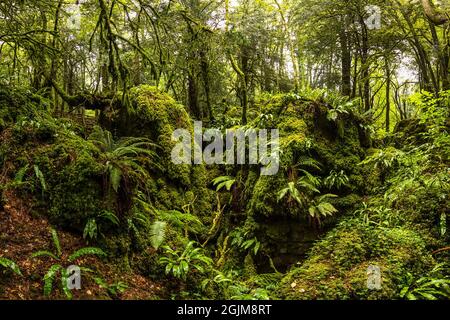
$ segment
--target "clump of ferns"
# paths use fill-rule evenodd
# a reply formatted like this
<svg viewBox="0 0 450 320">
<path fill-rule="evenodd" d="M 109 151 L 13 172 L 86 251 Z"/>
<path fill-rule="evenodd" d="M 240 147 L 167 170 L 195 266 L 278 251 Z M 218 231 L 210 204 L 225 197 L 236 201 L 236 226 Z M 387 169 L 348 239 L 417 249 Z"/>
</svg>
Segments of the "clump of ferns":
<svg viewBox="0 0 450 320">
<path fill-rule="evenodd" d="M 332 215 L 338 211 L 329 200 L 338 196 L 331 194 L 321 194 L 319 189 L 323 184 L 322 179 L 319 177 L 314 175 L 302 167 L 314 168 L 320 170 L 320 163 L 311 158 L 303 158 L 298 164 L 299 169 L 296 170 L 300 176 L 290 175 L 291 180 L 286 187 L 285 187 L 278 192 L 277 197 L 278 202 L 285 201 L 290 209 L 302 212 L 306 211 L 310 223 L 318 228 L 321 228 L 321 219 Z"/>
<path fill-rule="evenodd" d="M 146 237 L 148 238 L 151 246 L 157 251 L 165 241 L 170 232 L 184 233 L 185 237 L 189 238 L 190 235 L 195 236 L 205 233 L 207 229 L 198 217 L 190 212 L 189 206 L 185 206 L 183 212 L 176 210 L 161 210 L 154 207 L 143 192 L 138 192 L 137 196 L 133 198 L 135 204 L 131 215 L 127 220 L 128 228 L 136 239 Z"/>
<path fill-rule="evenodd" d="M 161 169 L 156 151 L 157 146 L 149 140 L 145 138 L 136 138 L 128 137 L 115 140 L 110 132 L 96 125 L 89 139 L 101 152 L 101 159 L 105 166 L 104 184 L 109 198 L 116 198 L 118 207 L 117 211 L 122 214 L 130 211 L 133 197 L 139 187 L 144 187 L 146 182 L 150 177 L 147 168 Z"/>
<path fill-rule="evenodd" d="M 69 275 L 63 263 L 74 265 L 80 258 L 90 255 L 102 257 L 107 255 L 105 252 L 99 248 L 95 247 L 84 247 L 67 254 L 63 252 L 57 232 L 55 229 L 51 229 L 51 233 L 53 249 L 52 251 L 48 250 L 41 250 L 36 252 L 31 255 L 32 258 L 45 258 L 52 262 L 43 278 L 44 284 L 44 296 L 50 296 L 54 288 L 55 280 L 59 277 L 61 281 L 61 288 L 67 299 L 72 299 L 73 295 L 69 287 Z M 89 268 L 80 265 L 80 271 L 82 271 L 84 276 L 94 272 Z"/>
</svg>

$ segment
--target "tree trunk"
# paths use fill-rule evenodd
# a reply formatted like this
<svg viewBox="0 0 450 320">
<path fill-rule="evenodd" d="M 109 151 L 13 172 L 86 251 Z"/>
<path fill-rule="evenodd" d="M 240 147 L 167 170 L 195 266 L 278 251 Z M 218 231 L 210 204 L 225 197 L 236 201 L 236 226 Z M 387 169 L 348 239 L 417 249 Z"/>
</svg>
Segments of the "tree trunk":
<svg viewBox="0 0 450 320">
<path fill-rule="evenodd" d="M 200 54 L 200 60 L 201 72 L 203 81 L 206 100 L 206 104 L 208 115 L 209 120 L 212 121 L 214 120 L 214 117 L 211 104 L 210 90 L 211 92 L 209 77 L 209 64 L 207 59 L 206 50 L 202 49 L 199 54 Z"/>
<path fill-rule="evenodd" d="M 386 132 L 390 133 L 390 111 L 391 107 L 390 102 L 391 80 L 391 71 L 388 59 L 385 56 L 386 81 Z"/>
<path fill-rule="evenodd" d="M 351 94 L 351 54 L 349 46 L 349 42 L 348 35 L 344 27 L 343 27 L 340 33 L 341 57 L 341 68 L 342 78 L 341 89 L 342 95 L 346 96 L 350 96 Z"/>
<path fill-rule="evenodd" d="M 192 74 L 189 74 L 188 79 L 188 102 L 189 108 L 191 112 L 196 119 L 202 119 L 202 114 L 198 101 L 198 92 L 196 80 Z"/>
</svg>

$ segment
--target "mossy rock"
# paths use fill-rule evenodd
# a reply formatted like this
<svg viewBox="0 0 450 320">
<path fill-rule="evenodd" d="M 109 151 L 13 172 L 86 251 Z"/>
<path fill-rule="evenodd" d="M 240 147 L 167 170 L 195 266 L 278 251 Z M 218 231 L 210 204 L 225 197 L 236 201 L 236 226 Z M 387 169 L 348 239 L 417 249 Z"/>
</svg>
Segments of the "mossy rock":
<svg viewBox="0 0 450 320">
<path fill-rule="evenodd" d="M 153 179 L 160 182 L 156 184 L 149 182 L 150 196 L 153 202 L 157 204 L 163 209 L 176 209 L 181 211 L 184 205 L 190 205 L 193 214 L 198 215 L 205 222 L 209 222 L 213 192 L 206 187 L 210 183 L 205 165 L 173 164 L 171 157 L 171 153 L 177 142 L 172 139 L 173 132 L 178 129 L 186 129 L 193 135 L 193 122 L 184 107 L 167 94 L 160 91 L 155 87 L 144 85 L 130 89 L 129 96 L 132 105 L 128 108 L 122 108 L 116 112 L 107 112 L 102 115 L 100 122 L 119 136 L 147 137 L 159 146 L 158 153 L 159 161 L 163 171 L 153 170 Z M 149 168 L 150 172 L 155 168 Z"/>
<path fill-rule="evenodd" d="M 54 223 L 75 230 L 82 231 L 88 219 L 99 216 L 103 211 L 108 209 L 104 196 L 103 181 L 104 167 L 99 160 L 98 149 L 91 143 L 75 135 L 59 134 L 51 144 L 39 144 L 34 146 L 29 155 L 29 162 L 34 165 L 28 169 L 27 178 L 32 184 L 30 188 L 35 196 L 38 211 L 44 211 Z M 36 176 L 35 167 L 42 173 L 44 186 Z"/>
<path fill-rule="evenodd" d="M 330 233 L 325 239 L 320 241 L 312 250 L 307 260 L 290 270 L 282 281 L 282 288 L 283 296 L 288 299 L 398 299 L 402 285 L 403 277 L 409 272 L 415 275 L 422 274 L 433 265 L 434 260 L 426 248 L 426 241 L 417 232 L 404 228 L 393 228 L 389 229 L 376 227 L 363 226 L 361 221 L 342 224 Z M 381 290 L 370 290 L 367 285 L 367 271 L 369 266 L 378 266 L 381 270 Z"/>
<path fill-rule="evenodd" d="M 366 157 L 366 141 L 362 141 L 361 132 L 361 125 L 364 121 L 351 113 L 343 115 L 339 120 L 342 125 L 343 135 L 339 135 L 339 129 L 336 123 L 328 119 L 329 106 L 323 103 L 303 100 L 292 95 L 286 94 L 267 96 L 258 102 L 260 112 L 267 115 L 271 113 L 272 117 L 266 117 L 266 122 L 257 124 L 266 128 L 278 128 L 280 136 L 280 170 L 276 176 L 260 176 L 249 188 L 254 191 L 250 195 L 248 210 L 249 214 L 267 216 L 289 214 L 293 215 L 302 214 L 295 208 L 277 200 L 277 193 L 298 175 L 298 165 L 304 158 L 312 158 L 321 163 L 321 170 L 312 167 L 307 169 L 315 175 L 324 178 L 333 170 L 338 172 L 343 171 L 350 179 L 349 187 L 338 194 L 344 197 L 353 193 L 361 196 L 379 182 L 371 171 L 364 167 L 357 165 Z M 353 204 L 346 205 L 343 200 L 343 209 L 351 209 Z M 365 188 L 369 177 L 373 184 Z"/>
</svg>

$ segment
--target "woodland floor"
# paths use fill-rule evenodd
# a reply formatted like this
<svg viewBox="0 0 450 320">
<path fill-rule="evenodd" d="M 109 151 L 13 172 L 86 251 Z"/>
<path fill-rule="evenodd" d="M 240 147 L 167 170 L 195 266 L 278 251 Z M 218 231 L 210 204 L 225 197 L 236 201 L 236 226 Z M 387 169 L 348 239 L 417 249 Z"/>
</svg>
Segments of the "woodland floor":
<svg viewBox="0 0 450 320">
<path fill-rule="evenodd" d="M 13 259 L 19 265 L 24 277 L 15 276 L 3 278 L 0 294 L 0 299 L 26 300 L 31 299 L 43 299 L 43 278 L 46 272 L 55 261 L 39 258 L 31 258 L 32 254 L 40 250 L 52 250 L 50 230 L 50 225 L 47 220 L 39 217 L 32 217 L 25 203 L 11 192 L 6 193 L 7 203 L 0 212 L 0 252 L 2 256 Z M 82 289 L 73 291 L 74 299 L 118 299 L 127 300 L 164 298 L 165 294 L 163 290 L 165 286 L 160 282 L 150 280 L 132 271 L 122 272 L 113 265 L 104 263 L 99 259 L 94 257 L 80 258 L 77 262 L 98 272 L 108 284 L 122 282 L 126 284 L 127 288 L 123 293 L 112 296 L 92 280 L 86 277 L 82 278 Z M 71 233 L 59 230 L 58 233 L 64 258 L 64 253 L 71 253 L 86 245 L 82 238 Z M 66 299 L 63 293 L 54 291 L 48 299 Z"/>
</svg>

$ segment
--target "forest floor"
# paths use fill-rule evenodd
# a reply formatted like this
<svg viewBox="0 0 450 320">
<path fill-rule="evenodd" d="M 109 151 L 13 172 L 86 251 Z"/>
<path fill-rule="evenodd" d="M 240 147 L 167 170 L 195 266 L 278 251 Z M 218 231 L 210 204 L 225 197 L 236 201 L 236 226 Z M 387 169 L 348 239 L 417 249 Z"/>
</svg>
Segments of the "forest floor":
<svg viewBox="0 0 450 320">
<path fill-rule="evenodd" d="M 60 263 L 67 268 L 71 263 L 64 264 L 64 257 L 78 249 L 86 246 L 84 240 L 80 237 L 68 232 L 59 230 L 58 234 L 63 254 L 62 261 L 53 261 L 47 258 L 33 258 L 32 254 L 41 250 L 52 250 L 51 226 L 47 220 L 40 217 L 33 217 L 25 203 L 12 192 L 6 192 L 7 204 L 0 213 L 0 254 L 15 261 L 22 272 L 22 277 L 16 275 L 2 279 L 2 291 L 0 291 L 0 299 L 13 299 L 17 300 L 44 299 L 43 288 L 43 277 L 53 263 Z M 122 272 L 117 266 L 105 263 L 96 257 L 85 257 L 77 260 L 77 264 L 86 266 L 100 274 L 103 280 L 108 284 L 123 283 L 127 286 L 126 290 L 122 293 L 113 294 L 99 285 L 90 277 L 82 277 L 82 290 L 73 290 L 74 299 L 152 299 L 164 297 L 164 285 L 149 279 L 132 271 Z M 54 289 L 50 299 L 65 299 L 64 293 Z M 60 280 L 56 278 L 55 282 Z"/>
</svg>

